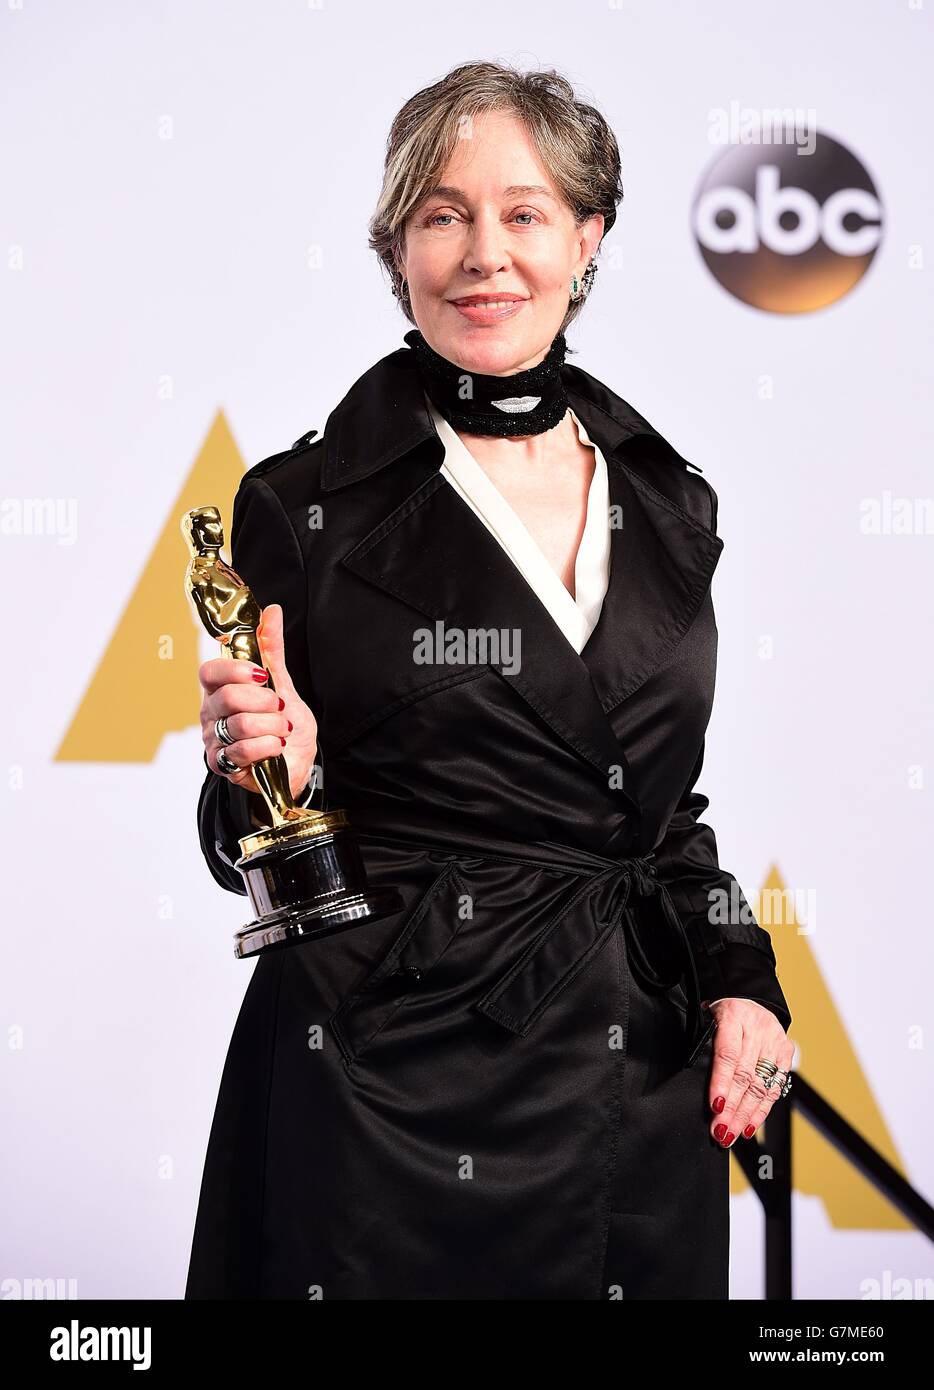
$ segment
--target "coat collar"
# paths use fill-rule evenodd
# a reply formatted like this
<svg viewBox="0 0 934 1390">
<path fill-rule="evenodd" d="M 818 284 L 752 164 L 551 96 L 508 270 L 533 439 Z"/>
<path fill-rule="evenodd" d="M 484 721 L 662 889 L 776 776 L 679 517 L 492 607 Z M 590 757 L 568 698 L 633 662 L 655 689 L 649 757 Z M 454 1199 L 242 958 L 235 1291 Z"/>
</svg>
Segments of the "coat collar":
<svg viewBox="0 0 934 1390">
<path fill-rule="evenodd" d="M 382 358 L 359 378 L 327 419 L 323 442 L 322 489 L 329 492 L 367 478 L 437 435 L 424 399 L 415 353 L 407 346 Z M 561 369 L 568 398 L 590 433 L 590 420 L 595 420 L 601 448 L 606 455 L 637 434 L 653 436 L 671 448 L 645 418 L 619 396 L 580 368 L 566 362 Z M 682 466 L 695 467 L 672 451 Z"/>
<path fill-rule="evenodd" d="M 565 363 L 566 389 L 571 405 L 608 462 L 610 504 L 623 523 L 612 530 L 609 586 L 598 623 L 581 653 L 577 653 L 502 547 L 439 472 L 444 451 L 427 408 L 410 348 L 386 356 L 361 378 L 328 419 L 324 440 L 322 486 L 327 493 L 371 477 L 433 438 L 437 447 L 418 453 L 429 464 L 412 470 L 412 488 L 400 506 L 397 487 L 379 519 L 341 558 L 349 570 L 431 620 L 464 630 L 518 630 L 521 634 L 521 670 L 490 662 L 542 721 L 614 788 L 637 826 L 642 818 L 641 796 L 609 715 L 667 663 L 701 607 L 722 549 L 722 541 L 674 499 L 682 495 L 686 463 L 633 407 L 586 373 Z M 648 464 L 629 455 L 636 436 L 650 436 L 658 446 L 657 458 Z"/>
</svg>

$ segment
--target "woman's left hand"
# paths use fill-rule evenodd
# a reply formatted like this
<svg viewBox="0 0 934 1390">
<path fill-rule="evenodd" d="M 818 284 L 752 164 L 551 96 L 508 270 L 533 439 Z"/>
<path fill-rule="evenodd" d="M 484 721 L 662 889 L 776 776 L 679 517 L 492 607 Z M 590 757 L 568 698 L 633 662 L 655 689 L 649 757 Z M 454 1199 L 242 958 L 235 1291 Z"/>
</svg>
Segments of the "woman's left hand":
<svg viewBox="0 0 934 1390">
<path fill-rule="evenodd" d="M 726 997 L 709 1006 L 709 1011 L 716 1021 L 709 1099 L 715 1118 L 711 1123 L 711 1136 L 724 1147 L 729 1147 L 739 1134 L 749 1140 L 764 1121 L 776 1100 L 781 1097 L 781 1086 L 767 1088 L 755 1070 L 758 1061 L 763 1058 L 774 1062 L 782 1072 L 790 1072 L 795 1046 L 771 1010 L 748 999 Z"/>
</svg>

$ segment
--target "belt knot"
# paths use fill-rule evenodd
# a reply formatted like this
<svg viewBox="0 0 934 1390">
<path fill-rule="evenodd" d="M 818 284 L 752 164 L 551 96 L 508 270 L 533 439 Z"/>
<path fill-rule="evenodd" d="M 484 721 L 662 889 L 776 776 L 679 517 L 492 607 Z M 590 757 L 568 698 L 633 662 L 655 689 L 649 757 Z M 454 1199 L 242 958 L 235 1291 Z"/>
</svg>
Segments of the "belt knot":
<svg viewBox="0 0 934 1390">
<path fill-rule="evenodd" d="M 632 856 L 619 862 L 623 873 L 628 876 L 637 893 L 641 896 L 646 897 L 653 895 L 659 888 L 654 852 L 641 856 Z"/>
</svg>

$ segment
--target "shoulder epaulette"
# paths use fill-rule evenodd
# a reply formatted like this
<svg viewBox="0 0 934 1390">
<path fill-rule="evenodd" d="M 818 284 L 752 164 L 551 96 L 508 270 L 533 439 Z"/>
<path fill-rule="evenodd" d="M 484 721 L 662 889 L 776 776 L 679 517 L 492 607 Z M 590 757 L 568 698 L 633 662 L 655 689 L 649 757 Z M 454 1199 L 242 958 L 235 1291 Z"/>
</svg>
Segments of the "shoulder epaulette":
<svg viewBox="0 0 934 1390">
<path fill-rule="evenodd" d="M 314 429 L 305 434 L 292 445 L 290 449 L 276 453 L 259 462 L 252 468 L 243 476 L 262 476 L 283 463 L 293 455 L 311 444 L 318 431 Z M 319 444 L 324 441 L 318 439 Z"/>
<path fill-rule="evenodd" d="M 637 448 L 641 446 L 652 453 L 656 460 L 672 464 L 686 471 L 690 469 L 702 475 L 703 469 L 680 454 L 668 440 L 646 422 L 647 427 L 636 431 L 623 443 L 627 446 L 638 440 Z"/>
</svg>

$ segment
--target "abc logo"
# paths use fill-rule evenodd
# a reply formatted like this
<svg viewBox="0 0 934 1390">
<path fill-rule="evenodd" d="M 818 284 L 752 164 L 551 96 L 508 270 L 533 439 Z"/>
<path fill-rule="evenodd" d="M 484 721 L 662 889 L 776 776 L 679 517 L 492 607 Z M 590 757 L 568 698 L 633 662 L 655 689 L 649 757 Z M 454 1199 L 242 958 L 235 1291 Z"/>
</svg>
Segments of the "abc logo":
<svg viewBox="0 0 934 1390">
<path fill-rule="evenodd" d="M 780 313 L 801 313 L 819 309 L 841 298 L 862 278 L 874 256 L 882 235 L 882 205 L 867 171 L 851 152 L 828 136 L 816 134 L 809 155 L 793 144 L 732 145 L 716 158 L 703 177 L 692 210 L 692 228 L 703 259 L 722 286 L 739 300 L 760 309 Z"/>
</svg>

